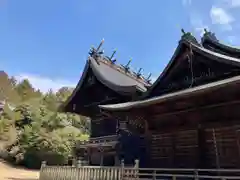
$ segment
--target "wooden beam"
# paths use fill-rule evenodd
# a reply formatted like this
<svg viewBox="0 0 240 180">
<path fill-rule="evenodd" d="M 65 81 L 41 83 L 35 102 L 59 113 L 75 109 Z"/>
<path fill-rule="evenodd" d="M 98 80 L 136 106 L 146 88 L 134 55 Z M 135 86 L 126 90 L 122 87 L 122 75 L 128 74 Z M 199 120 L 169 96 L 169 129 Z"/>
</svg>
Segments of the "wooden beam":
<svg viewBox="0 0 240 180">
<path fill-rule="evenodd" d="M 149 134 L 149 125 L 147 120 L 145 119 L 144 118 L 144 123 L 145 127 L 144 125 L 145 131 L 146 132 L 144 132 L 147 137 Z"/>
<path fill-rule="evenodd" d="M 166 113 L 158 115 L 156 115 L 151 117 L 155 119 L 159 117 L 160 118 L 164 118 L 174 115 L 179 115 L 185 113 L 193 112 L 195 111 L 208 109 L 220 107 L 228 105 L 237 104 L 239 104 L 240 102 L 240 100 L 236 100 L 236 101 L 227 102 L 211 105 L 199 107 L 187 109 L 174 112 Z"/>
<path fill-rule="evenodd" d="M 92 106 L 100 105 L 101 104 L 105 103 L 109 101 L 115 100 L 119 99 L 116 97 L 112 97 L 114 98 L 110 98 L 95 102 L 94 102 L 90 104 L 82 106 L 85 108 Z"/>
<path fill-rule="evenodd" d="M 101 109 L 100 108 L 100 113 L 106 116 L 106 117 L 110 117 L 109 118 L 113 116 L 108 112 L 104 111 Z"/>
</svg>

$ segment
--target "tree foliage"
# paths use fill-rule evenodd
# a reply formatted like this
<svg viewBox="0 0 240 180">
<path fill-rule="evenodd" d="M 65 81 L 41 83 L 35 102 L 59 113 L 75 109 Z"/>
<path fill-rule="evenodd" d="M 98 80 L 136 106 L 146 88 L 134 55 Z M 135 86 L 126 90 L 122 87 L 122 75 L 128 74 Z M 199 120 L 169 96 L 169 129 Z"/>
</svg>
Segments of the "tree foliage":
<svg viewBox="0 0 240 180">
<path fill-rule="evenodd" d="M 61 164 L 66 162 L 67 158 L 72 155 L 72 149 L 76 141 L 86 139 L 88 132 L 88 123 L 86 117 L 75 115 L 77 114 L 61 113 L 57 112 L 57 110 L 59 103 L 65 101 L 72 92 L 72 88 L 62 87 L 58 92 L 54 92 L 50 89 L 48 93 L 44 94 L 38 90 L 34 89 L 30 82 L 26 79 L 18 83 L 13 77 L 9 77 L 6 73 L 2 72 L 0 75 L 0 101 L 5 100 L 6 104 L 3 111 L 0 115 L 0 142 L 5 142 L 7 151 L 11 159 L 16 163 L 25 165 L 34 168 L 39 167 L 41 161 L 46 160 L 51 163 L 56 164 Z"/>
<path fill-rule="evenodd" d="M 3 71 L 0 71 L 0 101 L 4 100 L 5 99 L 6 99 L 14 103 L 18 103 L 20 101 L 20 97 L 16 91 L 14 89 L 16 81 L 14 78 L 9 78 L 7 74 Z"/>
</svg>

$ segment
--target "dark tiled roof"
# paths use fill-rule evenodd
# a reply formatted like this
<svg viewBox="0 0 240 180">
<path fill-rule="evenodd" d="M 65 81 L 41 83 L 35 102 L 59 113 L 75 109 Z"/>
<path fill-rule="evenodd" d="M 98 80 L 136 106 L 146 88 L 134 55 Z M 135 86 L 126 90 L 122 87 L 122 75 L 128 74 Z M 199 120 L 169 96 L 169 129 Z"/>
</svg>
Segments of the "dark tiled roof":
<svg viewBox="0 0 240 180">
<path fill-rule="evenodd" d="M 166 74 L 169 73 L 170 69 L 170 68 L 178 55 L 181 53 L 181 49 L 183 45 L 187 46 L 189 49 L 191 46 L 192 51 L 198 52 L 200 54 L 212 60 L 213 60 L 226 63 L 227 64 L 231 64 L 240 67 L 240 59 L 232 57 L 215 52 L 212 51 L 205 48 L 199 44 L 195 43 L 192 42 L 185 38 L 180 40 L 178 46 L 175 51 L 174 54 L 168 64 L 160 75 L 154 83 L 149 89 L 143 96 L 143 98 L 147 97 L 151 92 L 153 88 L 154 88 L 158 85 L 157 84 L 161 83 L 161 81 Z"/>
<path fill-rule="evenodd" d="M 181 95 L 200 91 L 217 86 L 221 86 L 222 84 L 226 84 L 237 81 L 238 83 L 240 80 L 240 76 L 238 76 L 231 78 L 203 85 L 176 92 L 175 92 L 168 94 L 164 94 L 160 96 L 152 98 L 150 97 L 149 96 L 151 92 L 157 85 L 157 84 L 161 83 L 162 78 L 170 71 L 170 68 L 178 55 L 181 53 L 181 49 L 184 45 L 196 52 L 210 59 L 210 60 L 214 60 L 219 62 L 223 62 L 226 64 L 230 64 L 235 66 L 240 67 L 240 59 L 232 57 L 215 52 L 212 51 L 205 48 L 200 44 L 196 42 L 195 38 L 189 38 L 191 34 L 184 34 L 179 42 L 179 44 L 175 51 L 175 52 L 172 58 L 164 70 L 155 82 L 145 94 L 143 95 L 142 100 L 131 102 L 117 104 L 107 105 L 99 105 L 100 108 L 110 110 L 124 110 L 140 106 L 145 106 L 154 103 Z"/>
<path fill-rule="evenodd" d="M 222 62 L 224 61 L 224 62 L 232 64 L 239 66 L 240 66 L 240 59 L 233 57 L 232 57 L 225 55 L 215 52 L 212 51 L 200 46 L 197 46 L 193 44 L 191 44 L 193 48 L 194 49 L 203 55 L 210 58 L 211 59 Z"/>
<path fill-rule="evenodd" d="M 201 39 L 202 44 L 205 48 L 205 43 L 209 43 L 208 42 L 212 43 L 218 47 L 220 47 L 222 49 L 226 49 L 228 51 L 235 53 L 240 53 L 240 47 L 230 46 L 232 45 L 227 45 L 223 43 L 220 42 L 215 35 L 215 34 L 209 31 L 205 30 L 205 32 Z"/>
</svg>

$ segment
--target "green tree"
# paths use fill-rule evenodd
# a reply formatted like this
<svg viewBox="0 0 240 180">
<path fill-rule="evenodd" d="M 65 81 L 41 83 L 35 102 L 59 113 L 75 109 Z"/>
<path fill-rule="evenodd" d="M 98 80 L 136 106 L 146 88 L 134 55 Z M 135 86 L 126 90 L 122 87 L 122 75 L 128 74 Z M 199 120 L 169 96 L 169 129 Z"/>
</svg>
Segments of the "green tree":
<svg viewBox="0 0 240 180">
<path fill-rule="evenodd" d="M 49 110 L 53 111 L 57 111 L 57 106 L 58 108 L 57 102 L 57 98 L 55 93 L 50 89 L 44 96 L 43 99 L 43 104 L 46 105 Z"/>
<path fill-rule="evenodd" d="M 33 120 L 32 116 L 33 116 L 30 105 L 28 104 L 22 104 L 18 106 L 14 109 L 15 117 L 15 123 L 16 127 L 23 128 L 24 128 L 25 125 L 29 125 Z"/>
<path fill-rule="evenodd" d="M 7 100 L 9 102 L 18 103 L 20 100 L 20 98 L 18 94 L 15 90 L 14 78 L 9 78 L 9 76 L 4 71 L 0 71 L 0 101 L 5 100 Z"/>
<path fill-rule="evenodd" d="M 15 88 L 17 84 L 17 82 L 16 78 L 12 76 L 12 77 L 9 78 L 10 84 L 13 85 L 11 86 Z"/>
<path fill-rule="evenodd" d="M 72 94 L 73 91 L 72 88 L 64 87 L 60 88 L 56 93 L 57 101 L 60 102 L 66 101 L 68 97 Z"/>
<path fill-rule="evenodd" d="M 22 163 L 29 167 L 39 167 L 42 160 L 46 160 L 53 164 L 62 164 L 66 162 L 68 156 L 72 155 L 72 149 L 76 141 L 83 140 L 88 139 L 89 120 L 85 117 L 69 113 L 57 113 L 58 105 L 64 101 L 73 93 L 71 88 L 64 87 L 55 93 L 51 89 L 47 94 L 42 94 L 40 90 L 35 90 L 28 80 L 24 80 L 18 83 L 12 76 L 10 79 L 6 73 L 0 72 L 0 100 L 6 100 L 7 104 L 4 108 L 4 112 L 0 115 L 0 142 L 3 141 L 7 143 L 9 156 L 17 163 Z M 19 101 L 15 101 L 18 97 Z"/>
<path fill-rule="evenodd" d="M 34 97 L 35 97 L 35 91 L 31 84 L 30 83 L 27 79 L 24 79 L 24 80 L 20 82 L 20 83 L 16 85 L 16 88 L 15 88 L 21 98 L 22 101 L 25 101 L 30 99 Z"/>
</svg>

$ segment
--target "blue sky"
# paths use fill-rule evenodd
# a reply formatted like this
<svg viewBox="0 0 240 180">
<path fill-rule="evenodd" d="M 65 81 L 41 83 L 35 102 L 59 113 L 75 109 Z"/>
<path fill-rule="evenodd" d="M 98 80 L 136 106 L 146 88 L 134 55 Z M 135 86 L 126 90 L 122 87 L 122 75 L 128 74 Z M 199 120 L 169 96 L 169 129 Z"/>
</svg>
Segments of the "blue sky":
<svg viewBox="0 0 240 180">
<path fill-rule="evenodd" d="M 240 44 L 238 34 L 240 27 L 239 19 L 240 15 L 240 0 L 177 0 L 173 1 L 151 0 L 146 1 L 140 0 L 121 0 L 117 1 L 103 0 L 100 1 L 92 0 L 0 0 L 0 68 L 19 79 L 28 77 L 34 86 L 44 91 L 50 88 L 56 89 L 64 85 L 71 86 L 75 86 L 80 77 L 87 58 L 89 48 L 93 45 L 97 46 L 101 39 L 105 38 L 104 49 L 105 53 L 109 55 L 117 47 L 117 52 L 116 56 L 119 63 L 124 64 L 132 57 L 133 59 L 131 66 L 135 69 L 142 67 L 146 76 L 150 71 L 156 79 L 167 64 L 173 53 L 181 36 L 181 28 L 191 32 L 199 39 L 202 32 L 203 28 L 207 28 L 216 33 L 217 37 L 222 41 L 234 45 Z"/>
</svg>

